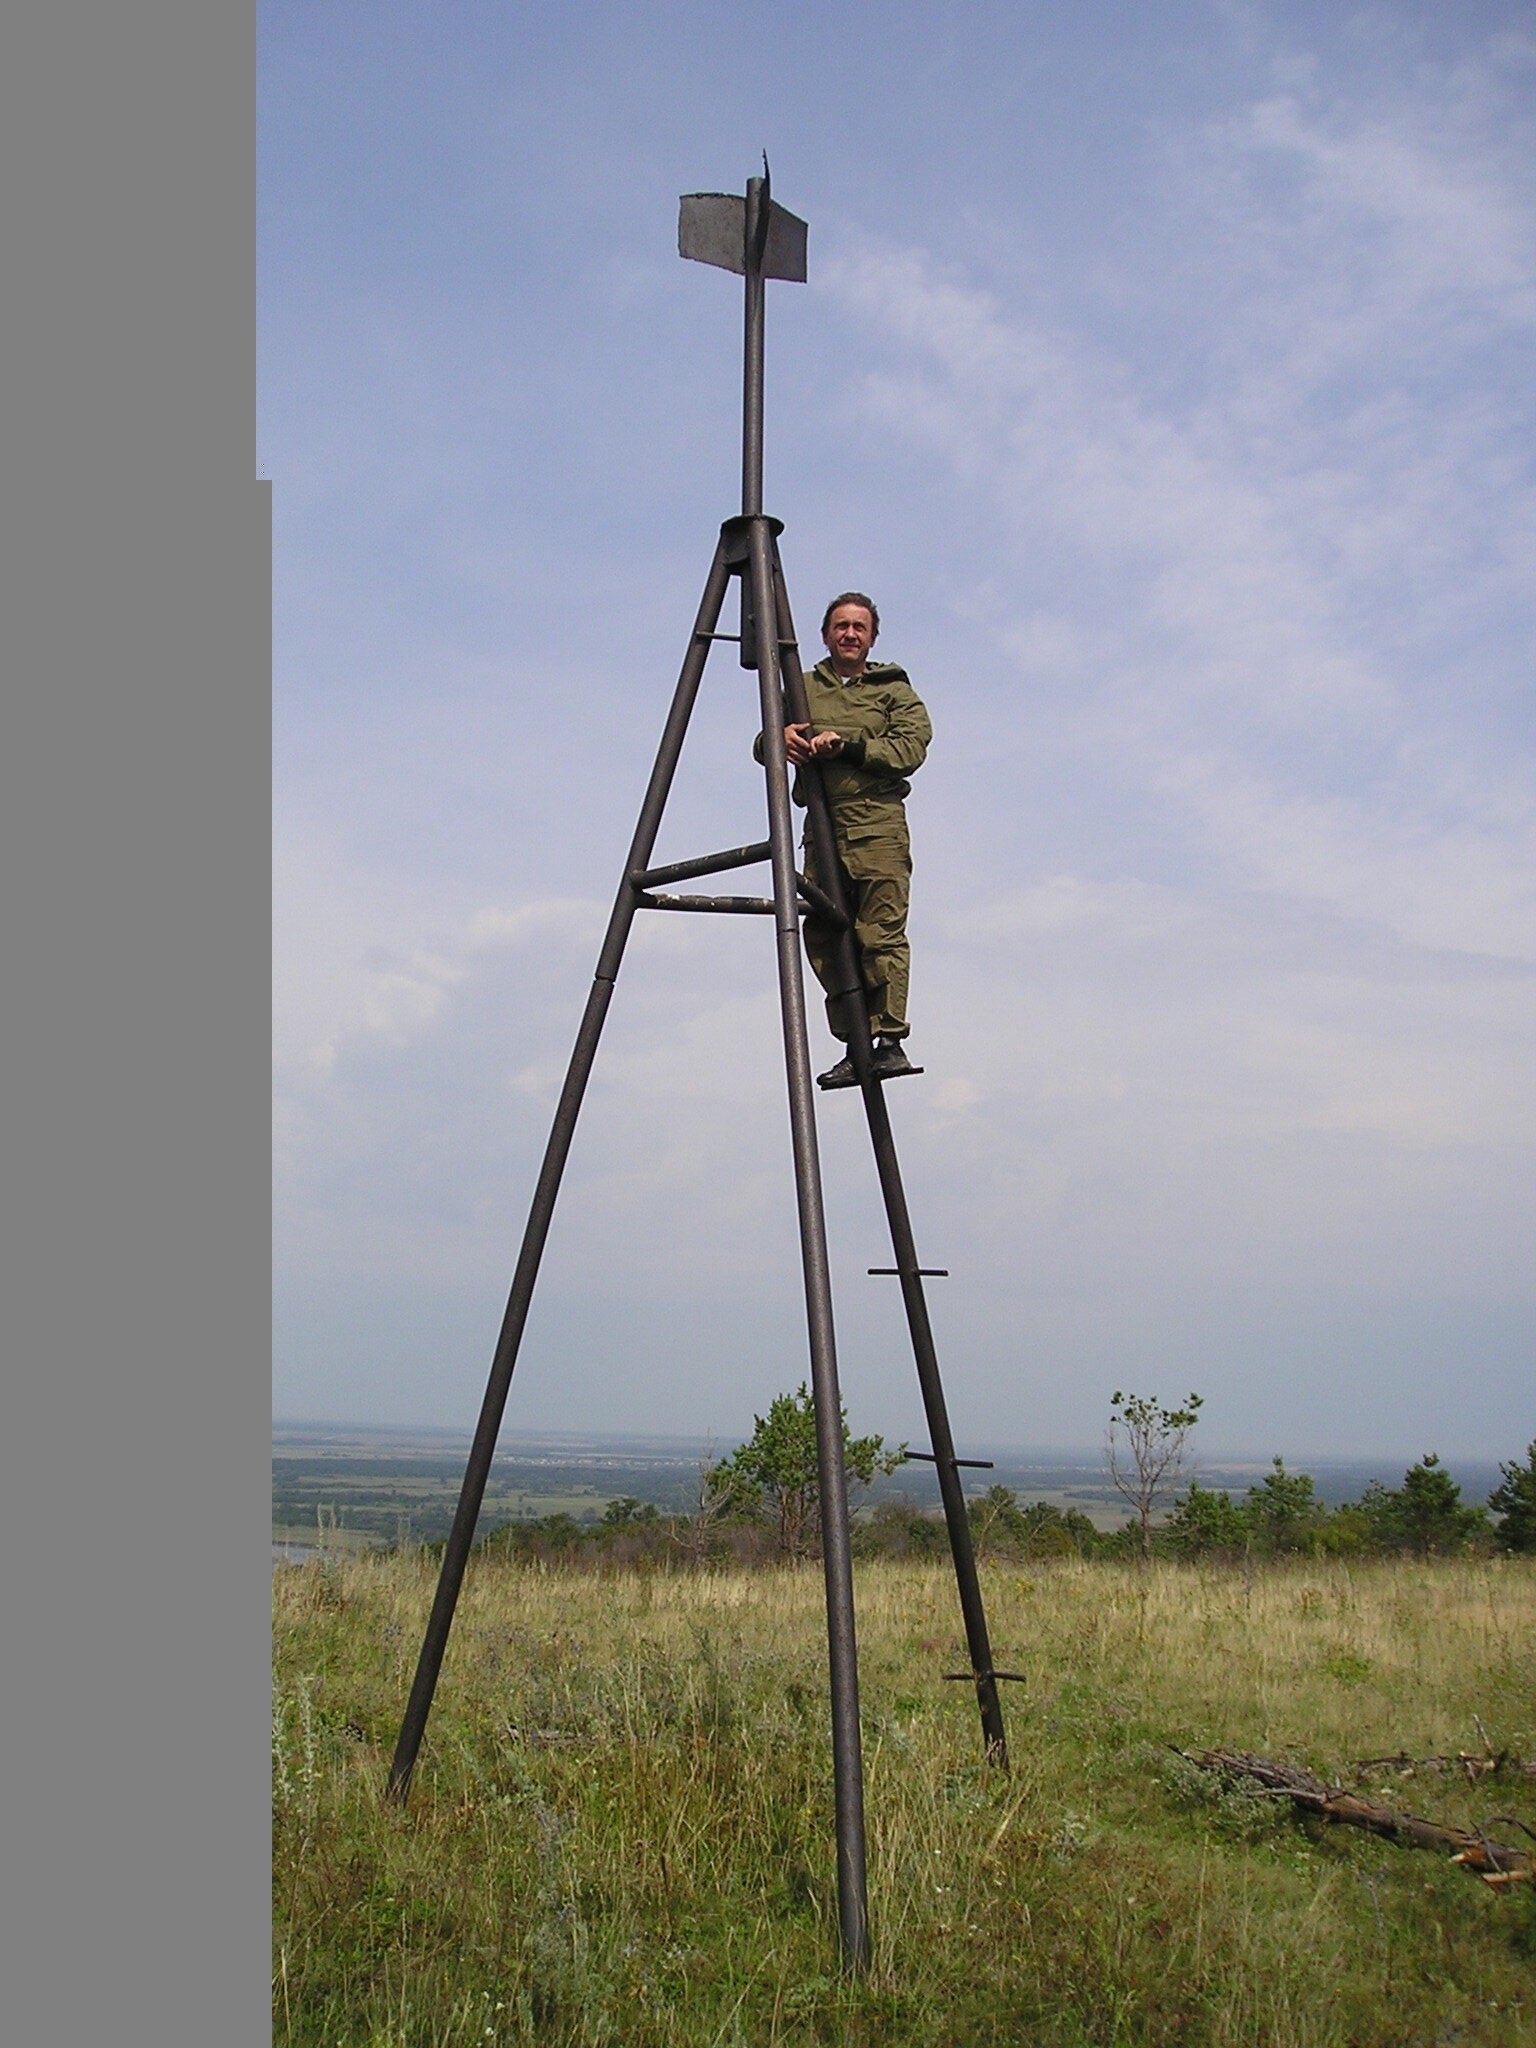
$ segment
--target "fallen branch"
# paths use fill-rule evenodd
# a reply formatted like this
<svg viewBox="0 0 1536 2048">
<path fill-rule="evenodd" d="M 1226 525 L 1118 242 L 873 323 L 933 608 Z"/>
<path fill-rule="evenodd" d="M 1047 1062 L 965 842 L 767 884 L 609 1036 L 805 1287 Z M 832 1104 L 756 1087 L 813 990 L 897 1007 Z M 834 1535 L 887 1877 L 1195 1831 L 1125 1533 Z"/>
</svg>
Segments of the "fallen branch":
<svg viewBox="0 0 1536 2048">
<path fill-rule="evenodd" d="M 1506 1751 L 1490 1755 L 1459 1752 L 1453 1755 L 1414 1758 L 1404 1753 L 1360 1760 L 1352 1767 L 1360 1780 L 1387 1772 L 1408 1776 L 1420 1773 L 1454 1773 L 1472 1781 L 1487 1777 L 1502 1776 L 1536 1778 L 1536 1760 L 1520 1758 Z"/>
<path fill-rule="evenodd" d="M 1402 1813 L 1339 1787 L 1332 1787 L 1298 1768 L 1244 1753 L 1221 1750 L 1180 1751 L 1176 1752 L 1198 1767 L 1259 1784 L 1268 1794 L 1287 1797 L 1296 1805 L 1331 1821 L 1360 1827 L 1403 1845 L 1449 1852 L 1452 1860 L 1477 1873 L 1496 1889 L 1536 1878 L 1536 1855 L 1495 1842 L 1482 1830 L 1468 1830 Z M 1497 1816 L 1490 1824 L 1532 1832 L 1523 1822 L 1509 1816 Z"/>
</svg>

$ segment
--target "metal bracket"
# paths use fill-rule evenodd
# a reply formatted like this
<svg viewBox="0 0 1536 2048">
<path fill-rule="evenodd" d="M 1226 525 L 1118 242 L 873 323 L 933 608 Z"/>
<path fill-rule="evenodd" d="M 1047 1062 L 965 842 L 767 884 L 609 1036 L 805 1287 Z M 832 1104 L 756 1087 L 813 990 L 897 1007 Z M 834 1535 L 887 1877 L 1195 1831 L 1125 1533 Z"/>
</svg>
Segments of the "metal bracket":
<svg viewBox="0 0 1536 2048">
<path fill-rule="evenodd" d="M 723 559 L 731 576 L 742 576 L 749 570 L 751 555 L 751 537 L 753 526 L 759 521 L 766 525 L 775 540 L 784 532 L 783 522 L 769 515 L 749 515 L 741 514 L 723 521 L 720 528 Z"/>
</svg>

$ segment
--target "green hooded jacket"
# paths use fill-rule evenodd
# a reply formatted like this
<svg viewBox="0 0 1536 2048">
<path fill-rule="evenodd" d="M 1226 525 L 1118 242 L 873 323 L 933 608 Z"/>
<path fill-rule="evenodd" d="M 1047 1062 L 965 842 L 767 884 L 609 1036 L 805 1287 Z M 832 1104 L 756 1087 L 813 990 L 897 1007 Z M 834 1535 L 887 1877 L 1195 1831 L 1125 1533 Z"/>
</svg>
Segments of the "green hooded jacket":
<svg viewBox="0 0 1536 2048">
<path fill-rule="evenodd" d="M 812 730 L 833 730 L 847 743 L 845 753 L 820 763 L 828 799 L 839 821 L 868 805 L 873 811 L 899 803 L 909 793 L 909 778 L 923 763 L 932 734 L 931 722 L 904 669 L 895 664 L 870 663 L 859 676 L 844 681 L 828 659 L 803 676 Z M 792 791 L 794 802 L 805 804 L 802 778 L 797 770 Z M 762 759 L 760 736 L 753 753 Z"/>
</svg>

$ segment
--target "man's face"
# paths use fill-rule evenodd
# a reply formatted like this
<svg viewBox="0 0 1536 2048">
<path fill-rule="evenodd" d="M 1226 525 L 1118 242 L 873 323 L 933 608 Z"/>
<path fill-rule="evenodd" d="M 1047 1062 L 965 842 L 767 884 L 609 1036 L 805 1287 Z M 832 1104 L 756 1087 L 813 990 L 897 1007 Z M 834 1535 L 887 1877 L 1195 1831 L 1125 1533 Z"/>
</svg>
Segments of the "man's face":
<svg viewBox="0 0 1536 2048">
<path fill-rule="evenodd" d="M 875 635 L 873 621 L 866 607 L 846 603 L 833 612 L 827 624 L 825 640 L 834 665 L 840 674 L 853 675 L 865 666 Z"/>
</svg>

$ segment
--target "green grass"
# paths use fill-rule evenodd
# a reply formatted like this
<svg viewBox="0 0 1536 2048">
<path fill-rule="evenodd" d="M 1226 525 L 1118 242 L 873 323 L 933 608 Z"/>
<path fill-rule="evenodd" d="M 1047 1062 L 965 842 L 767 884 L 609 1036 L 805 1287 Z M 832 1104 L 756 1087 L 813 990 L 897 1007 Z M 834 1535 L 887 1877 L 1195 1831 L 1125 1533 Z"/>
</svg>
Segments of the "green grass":
<svg viewBox="0 0 1536 2048">
<path fill-rule="evenodd" d="M 820 1570 L 605 1577 L 477 1562 L 468 1577 L 408 1809 L 388 1806 L 382 1788 L 432 1589 L 431 1566 L 410 1555 L 348 1559 L 275 1572 L 275 2040 L 401 2048 L 503 2044 L 1049 2044 L 1101 2048 L 1503 2048 L 1536 2041 L 1536 1885 L 1498 1895 L 1441 1858 L 1296 1818 L 1287 1804 L 1228 1791 L 1174 1757 L 1170 1745 L 1221 1745 L 1289 1756 L 1330 1777 L 1364 1756 L 1480 1748 L 1475 1716 L 1495 1745 L 1536 1753 L 1536 1570 L 1523 1561 L 1294 1567 L 1249 1575 L 1054 1562 L 985 1576 L 997 1661 L 1031 1678 L 1006 1690 L 1012 1771 L 984 1768 L 970 1689 L 941 1679 L 963 1664 L 948 1568 L 870 1563 L 857 1576 L 874 1967 L 856 1984 L 838 1973 Z M 1392 1782 L 1385 1796 L 1463 1825 L 1505 1813 L 1536 1827 L 1536 1784 L 1464 1784 L 1439 1777 Z"/>
</svg>

